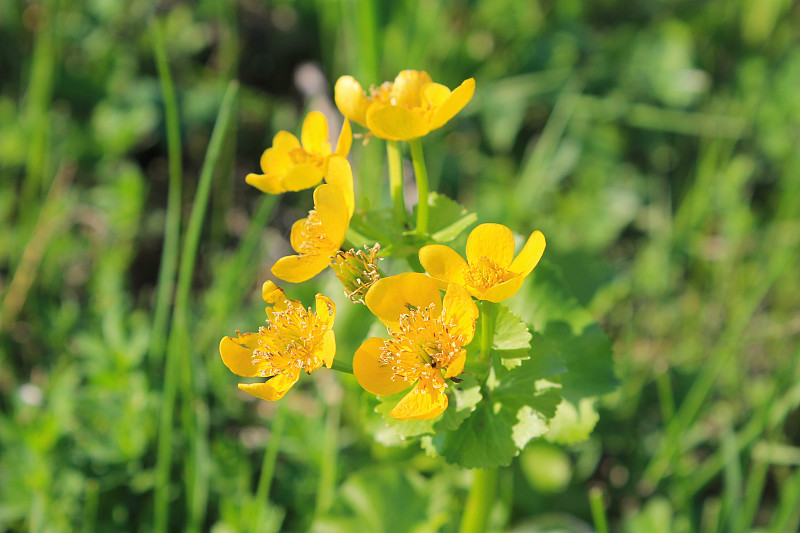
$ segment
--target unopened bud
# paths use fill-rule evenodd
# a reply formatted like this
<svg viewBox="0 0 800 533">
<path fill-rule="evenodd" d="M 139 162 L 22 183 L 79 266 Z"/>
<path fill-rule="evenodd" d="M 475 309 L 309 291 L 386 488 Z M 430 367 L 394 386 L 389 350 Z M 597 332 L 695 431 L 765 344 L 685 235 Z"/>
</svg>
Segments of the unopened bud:
<svg viewBox="0 0 800 533">
<path fill-rule="evenodd" d="M 384 258 L 377 256 L 381 246 L 377 242 L 372 248 L 365 245 L 364 250 L 357 250 L 339 251 L 332 259 L 331 266 L 337 277 L 343 283 L 345 295 L 355 303 L 365 303 L 364 298 L 368 290 L 381 276 L 377 263 Z"/>
</svg>

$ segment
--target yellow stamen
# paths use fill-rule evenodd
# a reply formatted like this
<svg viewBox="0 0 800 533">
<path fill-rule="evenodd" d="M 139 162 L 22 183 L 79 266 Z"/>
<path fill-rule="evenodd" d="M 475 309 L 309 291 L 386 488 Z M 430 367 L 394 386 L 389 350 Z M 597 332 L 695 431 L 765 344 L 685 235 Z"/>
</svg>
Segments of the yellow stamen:
<svg viewBox="0 0 800 533">
<path fill-rule="evenodd" d="M 514 274 L 499 266 L 491 259 L 484 257 L 480 257 L 464 268 L 464 278 L 467 284 L 475 289 L 486 290 L 490 288 L 513 278 Z"/>
</svg>

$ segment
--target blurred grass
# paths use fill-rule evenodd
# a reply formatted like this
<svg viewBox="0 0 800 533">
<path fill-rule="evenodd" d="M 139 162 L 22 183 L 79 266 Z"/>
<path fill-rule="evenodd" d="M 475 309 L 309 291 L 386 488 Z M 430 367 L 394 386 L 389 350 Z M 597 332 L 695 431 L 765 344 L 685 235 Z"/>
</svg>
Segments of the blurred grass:
<svg viewBox="0 0 800 533">
<path fill-rule="evenodd" d="M 0 324 L 0 530 L 45 531 L 193 530 L 352 531 L 456 530 L 469 479 L 419 452 L 417 446 L 386 447 L 374 441 L 380 430 L 352 379 L 338 374 L 314 375 L 277 406 L 245 399 L 216 353 L 220 336 L 259 327 L 264 318 L 258 290 L 274 260 L 288 251 L 288 229 L 308 209 L 310 193 L 266 198 L 243 182 L 280 128 L 296 132 L 307 106 L 328 104 L 334 79 L 348 72 L 367 85 L 389 79 L 401 68 L 423 68 L 451 88 L 472 75 L 478 80 L 475 99 L 460 116 L 425 140 L 430 183 L 491 221 L 503 222 L 522 235 L 541 228 L 549 240 L 545 259 L 560 268 L 575 294 L 615 338 L 621 390 L 602 402 L 599 423 L 590 440 L 569 448 L 570 482 L 547 491 L 514 463 L 492 526 L 527 532 L 559 518 L 575 531 L 606 513 L 609 531 L 699 532 L 796 531 L 800 520 L 800 351 L 800 258 L 800 99 L 800 12 L 787 0 L 597 2 L 496 0 L 380 3 L 371 0 L 163 3 L 156 9 L 164 52 L 149 28 L 154 9 L 146 2 L 9 0 L 0 6 Z M 355 142 L 352 155 L 361 204 L 391 206 L 382 144 Z M 364 313 L 337 298 L 338 355 L 347 361 L 367 330 Z M 159 269 L 166 251 L 176 253 L 179 222 L 187 223 L 176 299 Z M 312 103 L 295 83 L 297 68 L 311 63 L 329 84 Z M 287 288 L 292 298 L 341 293 L 336 281 L 324 276 L 315 284 Z M 220 108 L 232 114 L 229 134 L 211 139 Z M 220 104 L 231 79 L 241 83 L 237 103 Z M 170 334 L 166 369 L 155 346 Z"/>
</svg>

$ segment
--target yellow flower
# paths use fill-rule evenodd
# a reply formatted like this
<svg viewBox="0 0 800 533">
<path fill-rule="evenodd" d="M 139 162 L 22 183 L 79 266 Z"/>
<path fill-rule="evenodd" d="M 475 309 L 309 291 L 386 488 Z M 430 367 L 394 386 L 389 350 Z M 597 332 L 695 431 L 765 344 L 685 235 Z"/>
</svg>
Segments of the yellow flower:
<svg viewBox="0 0 800 533">
<path fill-rule="evenodd" d="M 519 255 L 514 259 L 515 243 L 511 229 L 499 224 L 488 223 L 477 226 L 468 237 L 466 248 L 467 262 L 451 248 L 443 245 L 429 245 L 422 248 L 419 253 L 420 262 L 430 276 L 439 281 L 441 288 L 450 282 L 465 287 L 468 292 L 477 299 L 498 302 L 508 299 L 518 291 L 524 280 L 532 271 L 542 256 L 546 245 L 544 235 L 539 231 L 533 232 Z"/>
<path fill-rule="evenodd" d="M 286 131 L 278 131 L 273 140 L 273 146 L 263 152 L 260 163 L 263 174 L 250 173 L 246 177 L 247 183 L 266 193 L 275 194 L 309 188 L 319 183 L 327 173 L 328 160 L 332 155 L 348 156 L 352 141 L 352 131 L 348 120 L 345 120 L 337 143 L 336 151 L 332 152 L 328 137 L 328 124 L 323 114 L 313 110 L 306 117 L 303 123 L 300 142 L 293 134 Z"/>
<path fill-rule="evenodd" d="M 335 353 L 335 339 L 333 329 L 335 306 L 331 300 L 320 294 L 316 294 L 316 313 L 303 307 L 300 302 L 287 299 L 283 290 L 268 280 L 262 287 L 262 295 L 267 304 L 267 325 L 261 327 L 257 333 L 237 333 L 237 338 L 225 337 L 221 340 L 219 350 L 224 363 L 235 374 L 246 377 L 270 377 L 265 383 L 239 384 L 240 389 L 256 397 L 270 401 L 278 400 L 296 383 L 302 370 L 309 374 L 324 364 L 328 369 L 332 366 Z"/>
<path fill-rule="evenodd" d="M 271 269 L 274 276 L 285 281 L 297 283 L 310 279 L 326 268 L 330 263 L 332 258 L 339 250 L 345 239 L 345 234 L 354 209 L 353 182 L 351 167 L 345 158 L 336 156 L 329 159 L 327 183 L 319 186 L 314 192 L 314 208 L 307 217 L 296 222 L 291 228 L 290 241 L 292 248 L 299 254 L 284 257 L 278 260 Z"/>
<path fill-rule="evenodd" d="M 360 385 L 373 394 L 390 395 L 403 391 L 416 382 L 415 387 L 391 410 L 390 415 L 397 419 L 432 419 L 447 409 L 446 379 L 459 375 L 464 367 L 467 352 L 463 347 L 470 343 L 474 335 L 478 309 L 469 294 L 459 285 L 449 285 L 443 301 L 436 282 L 428 276 L 418 273 L 407 273 L 381 279 L 374 284 L 365 297 L 367 306 L 387 327 L 391 339 L 371 338 L 364 342 L 354 355 L 353 372 Z"/>
<path fill-rule="evenodd" d="M 468 79 L 452 91 L 442 84 L 434 83 L 426 71 L 404 70 L 399 73 L 393 82 L 385 82 L 378 87 L 371 87 L 369 97 L 357 81 L 351 76 L 341 76 L 335 84 L 335 101 L 340 111 L 349 119 L 368 128 L 378 137 L 393 140 L 409 140 L 420 137 L 442 126 L 454 116 L 467 104 L 474 94 L 475 84 L 474 78 Z"/>
</svg>

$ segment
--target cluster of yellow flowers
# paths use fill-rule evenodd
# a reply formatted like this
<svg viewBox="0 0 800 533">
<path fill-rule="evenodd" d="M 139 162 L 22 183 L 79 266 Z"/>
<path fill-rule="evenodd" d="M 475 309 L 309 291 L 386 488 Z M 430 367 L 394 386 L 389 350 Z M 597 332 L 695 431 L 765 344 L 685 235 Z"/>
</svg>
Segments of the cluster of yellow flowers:
<svg viewBox="0 0 800 533">
<path fill-rule="evenodd" d="M 286 131 L 279 132 L 261 158 L 262 174 L 248 174 L 247 182 L 267 193 L 294 191 L 318 185 L 313 194 L 314 209 L 291 227 L 290 244 L 297 254 L 279 259 L 271 269 L 274 277 L 293 283 L 306 281 L 332 264 L 352 301 L 362 301 L 386 327 L 388 338 L 369 337 L 353 356 L 353 374 L 364 389 L 378 395 L 390 395 L 411 389 L 389 413 L 396 419 L 431 419 L 441 414 L 448 407 L 447 380 L 456 380 L 466 364 L 466 348 L 474 337 L 479 311 L 473 299 L 499 303 L 514 295 L 539 261 L 546 247 L 542 232 L 534 231 L 516 258 L 512 230 L 500 224 L 480 224 L 468 235 L 465 260 L 452 248 L 436 243 L 419 248 L 419 260 L 426 273 L 412 272 L 380 278 L 377 262 L 378 244 L 367 253 L 341 250 L 354 210 L 353 174 L 347 158 L 353 140 L 349 120 L 369 129 L 375 136 L 393 141 L 416 139 L 443 125 L 467 104 L 474 92 L 474 79 L 467 80 L 454 90 L 433 82 L 427 72 L 404 70 L 392 81 L 370 89 L 369 96 L 355 79 L 345 75 L 335 84 L 335 100 L 345 119 L 335 152 L 329 144 L 327 119 L 319 112 L 310 112 L 304 121 L 300 140 Z M 232 372 L 244 377 L 267 377 L 267 382 L 239 385 L 240 389 L 264 400 L 278 400 L 298 381 L 301 370 L 309 373 L 323 365 L 332 367 L 336 349 L 333 327 L 336 309 L 332 300 L 318 293 L 315 311 L 285 297 L 284 291 L 268 280 L 263 286 L 267 320 L 258 332 L 223 338 L 220 344 L 221 359 Z"/>
</svg>

